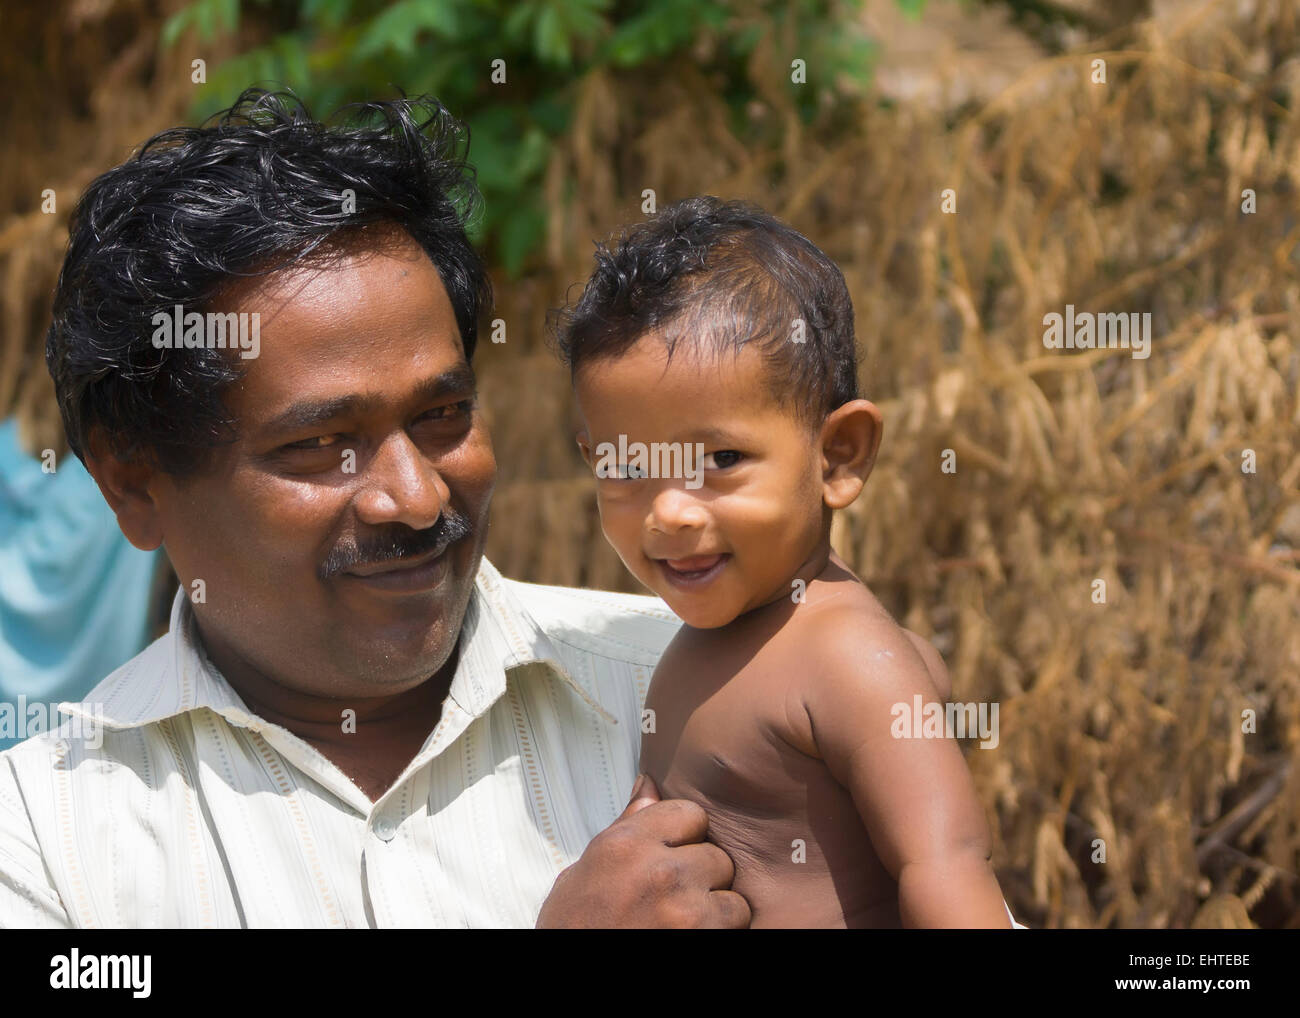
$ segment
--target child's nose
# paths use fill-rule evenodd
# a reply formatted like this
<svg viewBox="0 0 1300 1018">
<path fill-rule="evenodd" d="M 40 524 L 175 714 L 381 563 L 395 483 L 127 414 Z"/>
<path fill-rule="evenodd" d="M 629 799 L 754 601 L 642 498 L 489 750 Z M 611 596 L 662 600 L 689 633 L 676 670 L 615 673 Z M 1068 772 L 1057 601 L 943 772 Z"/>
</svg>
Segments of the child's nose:
<svg viewBox="0 0 1300 1018">
<path fill-rule="evenodd" d="M 666 486 L 654 496 L 646 522 L 648 529 L 665 533 L 673 533 L 684 529 L 701 528 L 707 523 L 707 511 L 690 493 L 679 487 Z"/>
</svg>

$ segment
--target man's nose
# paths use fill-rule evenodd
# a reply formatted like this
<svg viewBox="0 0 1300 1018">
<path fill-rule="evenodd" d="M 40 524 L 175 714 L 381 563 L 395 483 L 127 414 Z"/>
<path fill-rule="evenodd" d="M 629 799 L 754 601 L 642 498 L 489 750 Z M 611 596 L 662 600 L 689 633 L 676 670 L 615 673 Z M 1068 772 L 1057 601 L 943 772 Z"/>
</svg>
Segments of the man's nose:
<svg viewBox="0 0 1300 1018">
<path fill-rule="evenodd" d="M 646 522 L 647 529 L 669 534 L 685 529 L 697 529 L 705 526 L 708 517 L 707 510 L 690 492 L 678 485 L 666 484 L 653 496 Z"/>
<path fill-rule="evenodd" d="M 418 531 L 433 526 L 450 500 L 450 491 L 433 463 L 404 432 L 399 432 L 385 441 L 366 465 L 361 489 L 355 499 L 358 518 L 364 523 L 375 525 L 402 523 Z"/>
</svg>

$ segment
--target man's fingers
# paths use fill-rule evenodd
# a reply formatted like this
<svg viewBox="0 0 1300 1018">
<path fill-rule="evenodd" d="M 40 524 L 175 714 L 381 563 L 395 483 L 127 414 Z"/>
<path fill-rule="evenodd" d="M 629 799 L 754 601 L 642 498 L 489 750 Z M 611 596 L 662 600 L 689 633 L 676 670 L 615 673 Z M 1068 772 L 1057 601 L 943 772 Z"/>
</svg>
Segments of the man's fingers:
<svg viewBox="0 0 1300 1018">
<path fill-rule="evenodd" d="M 661 801 L 659 793 L 654 781 L 649 775 L 641 773 L 634 785 L 628 805 L 618 819 L 621 820 L 631 816 L 647 806 Z"/>
<path fill-rule="evenodd" d="M 689 800 L 670 799 L 646 804 L 627 817 L 625 824 L 637 828 L 638 836 L 652 839 L 666 846 L 673 847 L 696 844 L 705 840 L 708 828 L 708 819 L 704 809 Z"/>
<path fill-rule="evenodd" d="M 685 845 L 676 850 L 675 856 L 681 860 L 683 866 L 701 874 L 704 884 L 712 891 L 731 889 L 735 874 L 734 864 L 726 852 L 714 844 L 707 842 Z"/>
<path fill-rule="evenodd" d="M 712 928 L 739 929 L 749 928 L 752 917 L 751 910 L 746 899 L 738 893 L 730 890 L 715 890 L 708 894 L 710 912 L 713 917 Z"/>
</svg>

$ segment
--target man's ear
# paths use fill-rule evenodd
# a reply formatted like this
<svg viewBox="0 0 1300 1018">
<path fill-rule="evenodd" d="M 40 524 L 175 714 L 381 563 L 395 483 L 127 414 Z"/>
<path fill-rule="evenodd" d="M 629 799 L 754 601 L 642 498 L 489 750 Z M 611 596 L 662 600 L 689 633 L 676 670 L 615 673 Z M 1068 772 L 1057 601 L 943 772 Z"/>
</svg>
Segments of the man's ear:
<svg viewBox="0 0 1300 1018">
<path fill-rule="evenodd" d="M 124 461 L 108 450 L 101 433 L 94 432 L 87 443 L 85 465 L 116 517 L 121 531 L 130 543 L 141 550 L 153 551 L 163 544 L 161 521 L 153 492 L 159 473 L 157 469 L 140 460 Z"/>
<path fill-rule="evenodd" d="M 820 442 L 822 457 L 824 502 L 830 509 L 844 509 L 858 497 L 874 465 L 882 436 L 883 420 L 879 409 L 870 401 L 859 399 L 844 403 L 828 416 L 821 429 Z"/>
</svg>

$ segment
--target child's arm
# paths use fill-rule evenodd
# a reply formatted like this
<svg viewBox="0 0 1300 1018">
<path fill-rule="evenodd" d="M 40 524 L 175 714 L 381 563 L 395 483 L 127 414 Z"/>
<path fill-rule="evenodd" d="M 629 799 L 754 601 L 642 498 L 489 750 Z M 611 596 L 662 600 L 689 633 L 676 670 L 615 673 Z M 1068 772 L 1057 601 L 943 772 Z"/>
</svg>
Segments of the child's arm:
<svg viewBox="0 0 1300 1018">
<path fill-rule="evenodd" d="M 812 620 L 817 672 L 800 685 L 812 744 L 837 781 L 850 790 L 877 854 L 898 883 L 900 916 L 906 927 L 1011 927 L 990 861 L 990 838 L 983 811 L 959 746 L 950 738 L 896 738 L 890 730 L 900 716 L 894 705 L 906 704 L 908 734 L 917 693 L 925 704 L 941 702 L 926 667 L 904 632 L 884 612 L 875 617 L 836 611 Z"/>
</svg>

